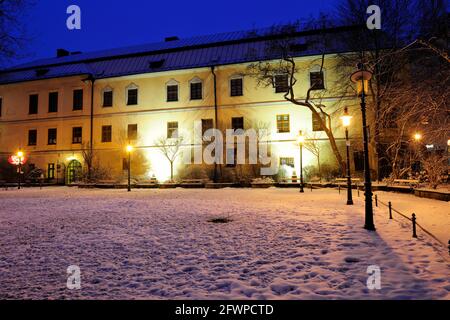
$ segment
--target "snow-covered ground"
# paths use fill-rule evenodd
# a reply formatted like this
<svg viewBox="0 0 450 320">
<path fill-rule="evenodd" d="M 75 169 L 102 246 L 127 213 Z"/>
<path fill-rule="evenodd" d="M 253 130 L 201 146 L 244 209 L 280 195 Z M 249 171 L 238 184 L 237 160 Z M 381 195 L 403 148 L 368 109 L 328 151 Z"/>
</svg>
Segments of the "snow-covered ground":
<svg viewBox="0 0 450 320">
<path fill-rule="evenodd" d="M 363 199 L 355 196 L 356 206 L 345 206 L 345 195 L 329 189 L 300 194 L 296 189 L 152 190 L 86 190 L 63 188 L 49 188 L 44 190 L 34 189 L 0 191 L 0 299 L 121 299 L 399 299 L 450 299 L 450 266 L 448 253 L 429 237 L 419 232 L 419 239 L 411 238 L 410 225 L 387 219 L 386 208 L 377 209 L 376 219 L 377 233 L 363 230 Z M 68 265 L 78 265 L 81 269 L 81 290 L 69 291 L 66 287 Z M 369 290 L 366 285 L 367 267 L 376 264 L 381 268 L 381 290 Z M 234 222 L 226 224 L 212 224 L 208 220 L 230 215 Z M 422 206 L 424 199 L 410 198 L 409 206 Z M 439 216 L 444 226 L 448 224 L 449 214 Z M 393 199 L 394 206 L 401 202 Z"/>
</svg>

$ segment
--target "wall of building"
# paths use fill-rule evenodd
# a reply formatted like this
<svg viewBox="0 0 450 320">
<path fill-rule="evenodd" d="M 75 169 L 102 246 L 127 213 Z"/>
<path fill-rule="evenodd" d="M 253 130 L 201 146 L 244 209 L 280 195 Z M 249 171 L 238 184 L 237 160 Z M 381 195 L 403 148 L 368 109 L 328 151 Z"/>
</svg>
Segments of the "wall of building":
<svg viewBox="0 0 450 320">
<path fill-rule="evenodd" d="M 200 68 L 96 80 L 94 88 L 94 117 L 93 144 L 98 162 L 116 177 L 123 176 L 124 146 L 131 142 L 127 139 L 127 128 L 129 124 L 138 124 L 138 139 L 132 143 L 136 149 L 135 155 L 138 169 L 132 171 L 148 177 L 154 175 L 162 181 L 170 176 L 170 165 L 155 144 L 155 140 L 167 134 L 167 122 L 179 122 L 179 134 L 184 137 L 183 155 L 187 156 L 192 151 L 194 122 L 203 119 L 214 119 L 214 97 L 213 76 L 210 68 Z M 72 144 L 72 127 L 83 127 L 83 145 L 89 143 L 90 127 L 91 82 L 83 82 L 84 76 L 79 76 L 5 85 L 0 86 L 0 96 L 3 101 L 3 112 L 0 121 L 0 152 L 5 156 L 15 152 L 21 147 L 37 167 L 45 169 L 50 162 L 67 166 L 69 162 L 75 159 L 82 163 L 81 144 Z M 230 97 L 230 78 L 246 73 L 247 64 L 215 67 L 217 82 L 218 128 L 222 130 L 231 128 L 231 118 L 244 116 L 245 129 L 256 128 L 262 123 L 268 126 L 270 133 L 269 139 L 274 156 L 295 158 L 295 170 L 299 173 L 299 148 L 295 140 L 300 129 L 311 138 L 321 141 L 325 149 L 321 157 L 323 163 L 336 164 L 324 132 L 312 132 L 312 113 L 305 107 L 297 106 L 285 101 L 282 93 L 275 93 L 274 88 L 258 86 L 256 80 L 247 76 L 243 76 L 244 94 L 239 97 Z M 332 117 L 332 126 L 340 148 L 345 149 L 344 134 L 339 119 L 346 104 L 355 117 L 350 134 L 357 142 L 361 135 L 358 101 L 351 93 L 344 99 L 338 97 L 336 82 L 340 78 L 334 73 L 335 56 L 327 56 L 324 64 L 326 89 L 312 93 L 317 102 L 326 106 L 326 110 Z M 310 86 L 309 71 L 320 65 L 320 57 L 309 57 L 296 60 L 299 70 L 295 90 L 298 97 L 304 96 Z M 190 100 L 190 81 L 195 78 L 201 79 L 203 83 L 203 100 Z M 290 114 L 290 133 L 277 133 L 276 117 L 281 114 Z M 48 93 L 52 91 L 59 91 L 59 109 L 57 114 L 48 114 Z M 84 89 L 83 111 L 72 111 L 73 89 Z M 175 102 L 166 102 L 166 84 L 176 82 L 179 86 L 179 100 Z M 129 86 L 136 86 L 139 90 L 138 106 L 128 106 L 126 102 L 126 91 Z M 39 114 L 28 115 L 29 95 L 39 93 Z M 58 128 L 58 145 L 47 146 L 47 132 L 48 128 Z M 103 93 L 104 89 L 113 91 L 113 107 L 103 108 Z M 112 125 L 112 142 L 101 142 L 102 127 Z M 30 129 L 38 129 L 37 146 L 27 146 L 28 133 Z M 316 165 L 315 157 L 305 149 L 303 166 Z M 176 164 L 176 168 L 182 168 L 181 159 Z"/>
</svg>

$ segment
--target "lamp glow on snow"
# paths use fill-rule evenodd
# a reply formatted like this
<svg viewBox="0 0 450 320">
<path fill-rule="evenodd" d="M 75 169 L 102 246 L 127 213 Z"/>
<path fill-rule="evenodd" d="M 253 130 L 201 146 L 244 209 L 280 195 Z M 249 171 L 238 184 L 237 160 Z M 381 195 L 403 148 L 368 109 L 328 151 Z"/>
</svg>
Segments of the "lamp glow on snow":
<svg viewBox="0 0 450 320">
<path fill-rule="evenodd" d="M 346 108 L 345 106 L 344 115 L 340 117 L 342 124 L 345 128 L 347 128 L 351 125 L 351 121 L 353 117 L 350 115 L 349 114 L 347 106 Z"/>
<path fill-rule="evenodd" d="M 371 80 L 372 76 L 372 72 L 365 70 L 361 68 L 362 69 L 355 72 L 351 75 L 351 81 L 355 83 L 357 87 L 357 94 L 358 96 L 362 96 L 363 91 L 365 96 L 366 95 L 367 95 L 369 91 L 369 81 Z"/>
</svg>

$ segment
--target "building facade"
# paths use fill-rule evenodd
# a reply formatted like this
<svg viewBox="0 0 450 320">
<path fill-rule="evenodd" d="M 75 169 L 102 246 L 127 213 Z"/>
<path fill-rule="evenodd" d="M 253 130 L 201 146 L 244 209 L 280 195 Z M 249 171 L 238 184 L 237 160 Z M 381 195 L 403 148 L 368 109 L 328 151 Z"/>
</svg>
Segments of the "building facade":
<svg viewBox="0 0 450 320">
<path fill-rule="evenodd" d="M 0 73 L 0 152 L 3 159 L 21 150 L 25 153 L 32 168 L 42 168 L 46 179 L 63 183 L 73 183 L 80 179 L 85 166 L 85 154 L 92 146 L 95 167 L 101 167 L 108 179 L 119 180 L 124 177 L 127 167 L 125 145 L 133 144 L 132 165 L 133 177 L 139 181 L 155 177 L 162 182 L 170 179 L 170 164 L 161 151 L 158 140 L 182 137 L 181 156 L 175 162 L 175 176 L 179 178 L 190 174 L 199 175 L 198 170 L 184 163 L 191 155 L 196 145 L 194 138 L 194 124 L 201 123 L 203 129 L 216 128 L 223 132 L 227 129 L 256 129 L 265 127 L 269 134 L 263 139 L 284 175 L 291 176 L 299 172 L 299 146 L 296 141 L 300 131 L 321 147 L 320 158 L 321 164 L 337 168 L 337 163 L 331 151 L 327 137 L 314 120 L 310 111 L 305 107 L 295 105 L 283 99 L 287 80 L 281 74 L 274 82 L 274 86 L 265 87 L 258 84 L 257 79 L 247 75 L 247 66 L 256 61 L 278 62 L 265 53 L 267 46 L 277 35 L 233 33 L 210 37 L 200 37 L 184 40 L 171 39 L 159 44 L 87 54 L 73 54 L 59 50 L 59 57 L 18 66 Z M 312 96 L 315 101 L 325 106 L 330 117 L 329 122 L 344 157 L 345 151 L 344 131 L 339 120 L 346 106 L 354 117 L 350 135 L 355 144 L 352 153 L 352 170 L 363 171 L 360 147 L 362 132 L 359 108 L 359 101 L 351 89 L 346 95 L 338 94 L 334 88 L 341 77 L 336 72 L 337 48 L 330 47 L 325 54 L 323 72 L 319 74 L 322 54 L 314 48 L 305 47 L 295 57 L 297 68 L 295 91 L 298 98 L 304 97 L 314 81 L 322 81 L 323 85 L 314 90 Z M 219 166 L 219 180 L 228 181 L 239 178 L 241 167 L 228 164 Z M 317 165 L 316 155 L 305 149 L 303 163 L 305 167 Z M 306 43 L 309 36 L 297 31 L 292 37 Z M 204 175 L 210 176 L 211 167 L 204 165 Z M 234 152 L 225 148 L 223 156 Z M 371 160 L 375 169 L 375 158 Z"/>
</svg>

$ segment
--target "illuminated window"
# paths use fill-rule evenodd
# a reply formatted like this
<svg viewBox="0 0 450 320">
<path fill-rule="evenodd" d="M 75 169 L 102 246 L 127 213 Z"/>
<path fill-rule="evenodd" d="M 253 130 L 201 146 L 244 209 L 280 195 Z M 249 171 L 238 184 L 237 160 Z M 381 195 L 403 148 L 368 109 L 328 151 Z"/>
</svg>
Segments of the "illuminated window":
<svg viewBox="0 0 450 320">
<path fill-rule="evenodd" d="M 75 111 L 84 109 L 83 108 L 83 91 L 82 89 L 78 89 L 73 91 L 73 110 Z"/>
<path fill-rule="evenodd" d="M 82 127 L 73 127 L 72 130 L 72 144 L 81 144 L 82 142 Z"/>
<path fill-rule="evenodd" d="M 283 115 L 277 115 L 277 132 L 280 133 L 289 133 L 290 131 L 290 116 L 287 114 Z"/>
<path fill-rule="evenodd" d="M 36 146 L 37 144 L 37 130 L 33 129 L 28 131 L 28 145 L 31 146 Z"/>
<path fill-rule="evenodd" d="M 112 142 L 112 126 L 108 125 L 110 126 L 102 126 L 102 143 Z"/>
<path fill-rule="evenodd" d="M 288 157 L 281 157 L 280 160 L 280 166 L 284 165 L 294 168 L 295 166 L 294 162 L 294 158 Z"/>
<path fill-rule="evenodd" d="M 29 96 L 29 113 L 30 115 L 37 114 L 38 112 L 38 94 L 33 94 Z"/>
<path fill-rule="evenodd" d="M 275 75 L 274 80 L 275 92 L 278 93 L 284 93 L 288 92 L 289 88 L 289 85 L 288 74 L 285 74 L 281 75 Z"/>
<path fill-rule="evenodd" d="M 50 179 L 54 179 L 55 177 L 55 164 L 53 163 L 49 163 L 48 165 L 47 174 L 47 178 Z"/>
<path fill-rule="evenodd" d="M 50 113 L 54 113 L 58 112 L 58 92 L 51 92 L 49 93 L 49 97 L 48 112 Z"/>
<path fill-rule="evenodd" d="M 178 138 L 178 122 L 168 122 L 167 125 L 167 138 Z"/>
<path fill-rule="evenodd" d="M 323 131 L 323 129 L 321 123 L 321 119 L 326 125 L 327 119 L 326 115 L 322 114 L 321 114 L 320 118 L 314 114 L 312 116 L 312 123 L 313 131 L 317 132 L 318 131 Z"/>
</svg>

